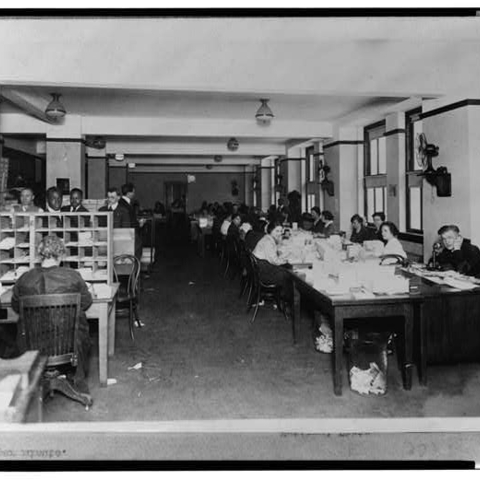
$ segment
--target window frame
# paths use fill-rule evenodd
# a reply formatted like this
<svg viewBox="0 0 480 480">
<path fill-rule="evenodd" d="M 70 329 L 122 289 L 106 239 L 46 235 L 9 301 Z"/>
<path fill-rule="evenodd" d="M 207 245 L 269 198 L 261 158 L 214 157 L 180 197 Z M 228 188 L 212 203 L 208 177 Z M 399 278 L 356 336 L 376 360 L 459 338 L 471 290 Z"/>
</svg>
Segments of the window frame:
<svg viewBox="0 0 480 480">
<path fill-rule="evenodd" d="M 380 164 L 378 142 L 377 143 L 377 153 L 376 157 L 377 169 L 375 174 L 370 174 L 371 170 L 371 141 L 381 138 L 386 138 L 386 119 L 364 127 L 364 170 L 363 174 L 364 202 L 364 213 L 367 225 L 373 225 L 373 220 L 371 214 L 381 209 L 376 204 L 376 195 L 374 191 L 374 208 L 373 212 L 369 212 L 368 207 L 368 193 L 370 189 L 382 188 L 383 205 L 381 211 L 386 211 L 387 205 L 387 173 L 378 173 Z"/>
<path fill-rule="evenodd" d="M 310 212 L 312 207 L 315 206 L 316 195 L 314 194 L 308 193 L 308 184 L 311 182 L 316 182 L 315 162 L 315 158 L 314 145 L 305 148 L 305 181 L 306 185 L 305 204 L 306 212 Z"/>
<path fill-rule="evenodd" d="M 409 234 L 423 237 L 423 178 L 417 174 L 423 169 L 417 166 L 415 158 L 415 150 L 414 127 L 415 122 L 421 121 L 422 106 L 421 106 L 405 112 L 405 153 L 406 151 L 405 159 L 406 163 L 405 167 L 406 175 L 405 183 L 406 219 L 406 232 Z M 410 188 L 420 188 L 420 229 L 411 227 L 411 199 Z"/>
</svg>

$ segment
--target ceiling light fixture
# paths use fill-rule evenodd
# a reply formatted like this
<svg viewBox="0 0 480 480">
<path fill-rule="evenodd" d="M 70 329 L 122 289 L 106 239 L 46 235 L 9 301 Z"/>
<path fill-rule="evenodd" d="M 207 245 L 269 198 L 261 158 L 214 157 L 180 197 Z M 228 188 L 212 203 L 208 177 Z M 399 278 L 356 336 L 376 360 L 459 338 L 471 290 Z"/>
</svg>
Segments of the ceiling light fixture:
<svg viewBox="0 0 480 480">
<path fill-rule="evenodd" d="M 270 99 L 260 99 L 261 103 L 261 105 L 258 109 L 255 115 L 255 119 L 256 118 L 258 122 L 265 124 L 270 122 L 274 117 L 272 110 L 270 108 L 267 103 Z"/>
<path fill-rule="evenodd" d="M 217 164 L 218 163 L 222 162 L 223 158 L 221 155 L 216 155 L 214 156 L 214 160 Z"/>
<path fill-rule="evenodd" d="M 228 150 L 233 151 L 234 151 L 238 150 L 239 144 L 238 140 L 235 138 L 233 137 L 228 140 L 227 145 Z"/>
<path fill-rule="evenodd" d="M 66 113 L 66 109 L 60 100 L 61 94 L 51 93 L 52 99 L 50 103 L 46 107 L 45 113 L 49 118 L 57 120 L 64 117 Z"/>
</svg>

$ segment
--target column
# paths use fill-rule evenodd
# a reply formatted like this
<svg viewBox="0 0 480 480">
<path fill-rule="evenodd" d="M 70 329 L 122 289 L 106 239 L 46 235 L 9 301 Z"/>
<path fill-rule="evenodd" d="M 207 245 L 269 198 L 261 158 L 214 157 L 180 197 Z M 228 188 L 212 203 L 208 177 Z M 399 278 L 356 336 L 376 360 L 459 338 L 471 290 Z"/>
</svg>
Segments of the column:
<svg viewBox="0 0 480 480">
<path fill-rule="evenodd" d="M 262 159 L 260 169 L 261 200 L 260 206 L 262 211 L 266 212 L 271 205 L 272 191 L 271 173 L 272 169 L 270 159 Z"/>
<path fill-rule="evenodd" d="M 362 184 L 359 180 L 359 172 L 358 168 L 359 160 L 359 151 L 363 149 L 363 140 L 358 140 L 358 134 L 357 129 L 338 129 L 332 141 L 323 145 L 325 162 L 330 168 L 330 172 L 328 177 L 334 184 L 334 196 L 324 193 L 324 208 L 331 211 L 336 219 L 334 221 L 336 228 L 346 231 L 350 228 L 350 219 L 353 214 L 358 213 L 363 213 L 363 204 L 360 211 L 359 200 L 359 188 L 363 188 Z"/>
<path fill-rule="evenodd" d="M 301 169 L 302 149 L 297 147 L 295 148 L 287 148 L 286 152 L 287 158 L 282 162 L 285 170 L 285 174 L 283 179 L 287 190 L 287 194 L 295 190 L 302 194 Z"/>
<path fill-rule="evenodd" d="M 90 199 L 101 199 L 106 198 L 107 193 L 108 173 L 108 162 L 105 149 L 100 150 L 91 148 L 87 148 L 87 154 L 86 159 L 87 163 L 86 170 L 87 175 L 86 182 L 86 188 L 85 195 Z"/>
<path fill-rule="evenodd" d="M 65 119 L 63 124 L 55 125 L 49 125 L 47 130 L 46 147 L 46 188 L 57 185 L 57 178 L 68 178 L 70 181 L 70 188 L 77 187 L 85 191 L 85 147 L 81 132 L 81 117 L 77 116 L 68 115 Z"/>
</svg>

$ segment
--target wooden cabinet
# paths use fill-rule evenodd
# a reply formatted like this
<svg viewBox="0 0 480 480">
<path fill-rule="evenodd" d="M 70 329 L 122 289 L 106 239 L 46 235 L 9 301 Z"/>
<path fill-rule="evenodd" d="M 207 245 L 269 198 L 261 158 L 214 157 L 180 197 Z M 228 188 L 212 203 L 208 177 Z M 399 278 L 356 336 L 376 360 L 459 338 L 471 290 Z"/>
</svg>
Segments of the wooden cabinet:
<svg viewBox="0 0 480 480">
<path fill-rule="evenodd" d="M 66 247 L 67 253 L 63 261 L 63 265 L 76 269 L 86 281 L 112 283 L 113 279 L 112 252 L 112 216 L 110 212 L 46 213 L 14 213 L 0 212 L 0 283 L 5 284 L 12 284 L 26 271 L 41 263 L 37 253 L 38 243 L 47 235 L 54 234 L 63 239 Z"/>
</svg>

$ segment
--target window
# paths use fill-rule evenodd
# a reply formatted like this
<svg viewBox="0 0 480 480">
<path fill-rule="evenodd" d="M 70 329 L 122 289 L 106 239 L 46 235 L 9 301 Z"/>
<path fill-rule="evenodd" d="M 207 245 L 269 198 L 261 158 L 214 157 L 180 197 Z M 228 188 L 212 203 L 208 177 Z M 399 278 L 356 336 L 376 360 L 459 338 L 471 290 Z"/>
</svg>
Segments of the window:
<svg viewBox="0 0 480 480">
<path fill-rule="evenodd" d="M 315 207 L 315 193 L 312 193 L 316 185 L 313 185 L 312 182 L 316 182 L 315 173 L 315 166 L 314 147 L 313 146 L 306 148 L 306 181 L 307 185 L 306 192 L 306 211 L 309 212 L 314 205 Z"/>
<path fill-rule="evenodd" d="M 423 177 L 419 176 L 418 171 L 423 169 L 417 162 L 415 154 L 415 140 L 418 134 L 422 133 L 421 106 L 419 108 L 406 112 L 405 116 L 406 132 L 406 209 L 407 215 L 406 222 L 407 232 L 420 234 L 423 233 L 423 210 L 422 205 L 423 189 Z"/>
<path fill-rule="evenodd" d="M 385 121 L 368 126 L 364 129 L 365 161 L 364 183 L 365 193 L 365 213 L 367 222 L 372 222 L 372 217 L 373 213 L 379 211 L 386 212 L 387 206 L 386 179 L 386 168 L 387 164 L 386 153 Z"/>
</svg>

